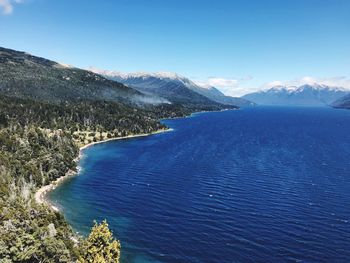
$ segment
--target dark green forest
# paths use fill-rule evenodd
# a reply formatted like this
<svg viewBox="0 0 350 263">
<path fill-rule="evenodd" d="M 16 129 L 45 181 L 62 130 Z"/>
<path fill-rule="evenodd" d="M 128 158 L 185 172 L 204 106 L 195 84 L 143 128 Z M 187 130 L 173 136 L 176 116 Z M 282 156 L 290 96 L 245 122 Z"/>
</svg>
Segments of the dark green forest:
<svg viewBox="0 0 350 263">
<path fill-rule="evenodd" d="M 81 253 L 79 246 L 74 240 L 78 239 L 59 213 L 55 212 L 44 206 L 36 204 L 33 198 L 33 194 L 40 186 L 45 185 L 64 175 L 70 170 L 76 170 L 75 160 L 79 152 L 79 146 L 91 142 L 82 140 L 81 134 L 94 134 L 94 141 L 107 139 L 100 134 L 107 134 L 107 138 L 113 138 L 132 134 L 147 133 L 167 128 L 157 120 L 166 117 L 184 116 L 189 113 L 186 109 L 172 105 L 146 106 L 142 108 L 132 108 L 126 105 L 103 101 L 78 101 L 60 104 L 54 104 L 39 102 L 29 99 L 21 99 L 0 95 L 0 199 L 0 258 L 5 259 L 9 262 L 36 262 L 45 259 L 45 262 L 70 262 L 76 260 Z"/>
<path fill-rule="evenodd" d="M 124 85 L 88 71 L 71 67 L 67 67 L 52 61 L 22 52 L 0 48 L 0 262 L 83 262 L 119 262 L 122 244 L 114 240 L 106 222 L 95 224 L 90 235 L 87 239 L 77 236 L 67 223 L 61 214 L 50 209 L 47 205 L 39 204 L 35 201 L 34 194 L 41 187 L 49 184 L 65 175 L 76 171 L 79 147 L 94 142 L 131 135 L 146 134 L 167 129 L 160 121 L 163 118 L 183 117 L 197 111 L 219 110 L 232 107 L 212 102 L 208 104 L 194 103 L 150 104 L 141 102 L 152 98 Z"/>
</svg>

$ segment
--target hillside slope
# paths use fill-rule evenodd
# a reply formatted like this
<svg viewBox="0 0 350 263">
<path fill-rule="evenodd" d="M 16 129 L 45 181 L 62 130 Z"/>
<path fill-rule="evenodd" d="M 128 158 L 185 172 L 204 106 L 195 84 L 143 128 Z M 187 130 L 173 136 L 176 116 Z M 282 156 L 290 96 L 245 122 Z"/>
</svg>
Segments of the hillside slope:
<svg viewBox="0 0 350 263">
<path fill-rule="evenodd" d="M 345 96 L 344 96 L 332 103 L 332 106 L 336 108 L 341 108 L 350 109 L 350 94 Z"/>
<path fill-rule="evenodd" d="M 76 236 L 61 214 L 35 201 L 34 194 L 38 188 L 77 170 L 77 160 L 80 146 L 99 141 L 131 135 L 149 133 L 165 129 L 164 125 L 159 122 L 160 118 L 181 117 L 189 114 L 194 110 L 171 104 L 135 103 L 135 100 L 154 99 L 114 81 L 108 80 L 91 72 L 73 68 L 68 68 L 57 63 L 21 52 L 0 48 L 0 223 L 0 262 L 74 262 L 85 255 L 84 239 Z M 117 258 L 112 262 L 120 262 Z"/>
<path fill-rule="evenodd" d="M 106 79 L 101 76 L 88 71 L 76 68 L 68 67 L 52 61 L 25 53 L 0 47 L 0 92 L 6 95 L 21 98 L 29 98 L 43 101 L 58 102 L 83 99 L 84 100 L 133 101 L 143 97 L 141 93 L 120 83 Z"/>
<path fill-rule="evenodd" d="M 145 73 L 123 74 L 116 72 L 96 70 L 93 71 L 102 75 L 109 79 L 117 81 L 134 88 L 146 94 L 151 94 L 159 96 L 168 100 L 173 103 L 177 103 L 185 105 L 190 105 L 194 107 L 201 107 L 205 105 L 212 107 L 219 107 L 225 104 L 231 106 L 237 106 L 230 103 L 224 103 L 219 100 L 213 99 L 211 95 L 206 92 L 204 88 L 200 87 L 187 78 L 178 75 L 174 73 Z"/>
<path fill-rule="evenodd" d="M 247 107 L 256 105 L 256 104 L 248 100 L 242 98 L 229 96 L 224 95 L 221 91 L 216 88 L 211 86 L 209 87 L 203 87 L 199 86 L 195 85 L 197 86 L 193 86 L 193 90 L 202 95 L 216 102 L 228 105 L 234 105 L 240 107 Z"/>
</svg>

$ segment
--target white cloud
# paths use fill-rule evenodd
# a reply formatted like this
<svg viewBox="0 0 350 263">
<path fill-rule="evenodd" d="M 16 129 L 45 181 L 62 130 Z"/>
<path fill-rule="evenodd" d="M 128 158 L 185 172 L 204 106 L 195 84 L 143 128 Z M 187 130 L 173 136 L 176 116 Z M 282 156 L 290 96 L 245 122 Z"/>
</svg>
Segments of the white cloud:
<svg viewBox="0 0 350 263">
<path fill-rule="evenodd" d="M 10 1 L 11 0 L 0 0 L 0 7 L 2 10 L 2 14 L 7 15 L 7 14 L 11 14 L 13 10 L 13 6 Z"/>
<path fill-rule="evenodd" d="M 14 8 L 14 4 L 19 4 L 23 2 L 23 0 L 0 0 L 0 10 L 3 15 L 8 15 L 12 13 Z"/>
<path fill-rule="evenodd" d="M 234 79 L 215 78 L 214 78 L 209 78 L 206 83 L 211 86 L 225 88 L 234 87 L 238 85 L 238 80 Z"/>
<path fill-rule="evenodd" d="M 204 81 L 195 81 L 196 84 L 201 86 L 204 87 L 214 87 L 218 89 L 224 93 L 225 95 L 237 97 L 241 96 L 247 93 L 252 92 L 251 88 L 244 87 L 243 88 L 242 83 L 249 81 L 253 79 L 250 75 L 246 77 L 237 79 L 231 78 L 229 78 L 211 77 Z"/>
<path fill-rule="evenodd" d="M 263 85 L 264 88 L 269 88 L 277 86 L 281 86 L 284 85 L 283 82 L 277 80 L 273 80 L 275 81 L 272 81 Z"/>
<path fill-rule="evenodd" d="M 341 87 L 350 90 L 350 78 L 343 76 L 332 77 L 322 78 L 318 78 L 307 76 L 305 76 L 301 78 L 288 81 L 281 81 L 277 80 L 267 83 L 262 86 L 262 89 L 265 89 L 270 88 L 274 86 L 299 86 L 307 84 L 321 84 L 333 87 Z"/>
</svg>

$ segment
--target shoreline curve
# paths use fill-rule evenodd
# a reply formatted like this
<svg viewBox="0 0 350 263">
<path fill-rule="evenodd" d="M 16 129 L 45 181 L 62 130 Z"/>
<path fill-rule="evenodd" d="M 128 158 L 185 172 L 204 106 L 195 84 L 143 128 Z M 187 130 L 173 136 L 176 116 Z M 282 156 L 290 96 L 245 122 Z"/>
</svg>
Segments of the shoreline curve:
<svg viewBox="0 0 350 263">
<path fill-rule="evenodd" d="M 46 205 L 55 212 L 59 212 L 59 209 L 50 202 L 47 198 L 47 194 L 63 183 L 66 180 L 74 176 L 79 175 L 80 169 L 78 165 L 76 171 L 70 170 L 63 176 L 59 177 L 54 181 L 47 185 L 43 186 L 36 191 L 34 195 L 34 199 L 36 203 Z M 149 133 L 137 134 L 120 137 L 111 138 L 104 140 L 87 144 L 79 148 L 79 155 L 73 161 L 77 164 L 83 156 L 82 153 L 83 150 L 95 145 L 113 141 L 129 139 L 133 138 L 144 137 L 161 133 L 173 131 L 172 127 L 167 129 L 162 129 Z"/>
</svg>

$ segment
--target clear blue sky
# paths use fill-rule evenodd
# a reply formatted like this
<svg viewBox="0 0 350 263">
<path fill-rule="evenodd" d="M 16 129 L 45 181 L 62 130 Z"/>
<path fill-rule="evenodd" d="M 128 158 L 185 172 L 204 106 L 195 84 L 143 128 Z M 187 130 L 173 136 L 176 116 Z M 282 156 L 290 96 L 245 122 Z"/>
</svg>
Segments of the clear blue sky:
<svg viewBox="0 0 350 263">
<path fill-rule="evenodd" d="M 230 94 L 241 93 L 242 89 L 259 88 L 264 84 L 276 80 L 287 82 L 307 76 L 311 76 L 318 79 L 340 77 L 349 83 L 350 69 L 350 0 L 244 0 L 240 1 L 230 0 L 85 0 L 22 0 L 20 4 L 13 0 L 0 0 L 0 46 L 21 50 L 58 61 L 84 68 L 93 67 L 124 72 L 147 71 L 153 72 L 160 71 L 176 72 L 198 81 L 214 81 Z"/>
</svg>

